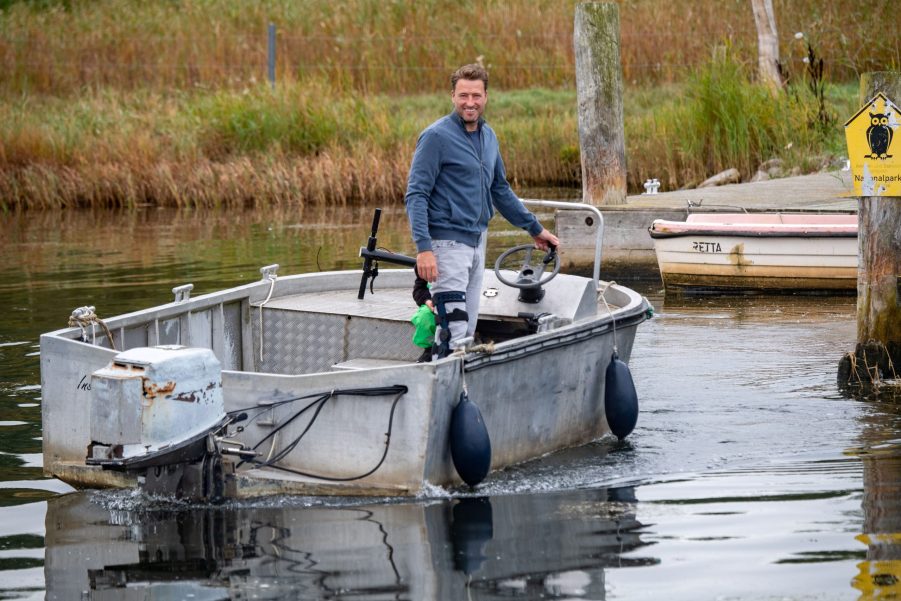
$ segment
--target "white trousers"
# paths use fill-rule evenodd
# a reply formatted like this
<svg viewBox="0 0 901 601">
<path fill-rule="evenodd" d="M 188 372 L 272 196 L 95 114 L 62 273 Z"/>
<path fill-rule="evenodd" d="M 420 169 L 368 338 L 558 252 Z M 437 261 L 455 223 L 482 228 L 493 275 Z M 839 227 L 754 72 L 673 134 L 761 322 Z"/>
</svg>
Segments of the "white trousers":
<svg viewBox="0 0 901 601">
<path fill-rule="evenodd" d="M 454 291 L 465 292 L 466 298 L 465 306 L 461 303 L 447 303 L 446 308 L 448 314 L 456 308 L 465 310 L 468 315 L 468 321 L 450 321 L 449 326 L 451 337 L 451 348 L 462 338 L 473 336 L 476 330 L 484 270 L 487 235 L 482 231 L 478 246 L 474 247 L 452 240 L 432 240 L 432 249 L 436 258 L 438 269 L 438 280 L 431 285 L 431 294 Z M 440 344 L 441 326 L 436 329 L 436 343 Z"/>
</svg>

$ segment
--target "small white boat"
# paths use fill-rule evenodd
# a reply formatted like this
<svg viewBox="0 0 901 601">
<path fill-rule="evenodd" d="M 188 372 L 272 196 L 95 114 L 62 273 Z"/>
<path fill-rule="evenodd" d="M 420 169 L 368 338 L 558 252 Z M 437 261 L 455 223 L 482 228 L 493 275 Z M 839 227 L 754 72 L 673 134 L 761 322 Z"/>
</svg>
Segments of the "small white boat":
<svg viewBox="0 0 901 601">
<path fill-rule="evenodd" d="M 692 213 L 683 221 L 655 220 L 649 229 L 655 250 L 662 279 L 667 290 L 707 290 L 828 291 L 855 290 L 857 279 L 857 240 L 858 222 L 855 214 L 745 213 Z"/>
<path fill-rule="evenodd" d="M 638 411 L 627 367 L 636 327 L 651 315 L 647 300 L 628 288 L 599 281 L 601 229 L 593 278 L 558 273 L 560 264 L 532 260 L 530 246 L 518 247 L 526 255 L 515 277 L 496 268 L 485 272 L 478 331 L 484 344 L 469 346 L 435 362 L 416 363 L 421 350 L 412 344 L 412 269 L 382 270 L 374 287 L 378 260 L 409 263 L 412 259 L 376 250 L 377 218 L 367 247 L 361 249 L 365 271 L 327 272 L 278 277 L 275 265 L 262 269 L 262 281 L 191 298 L 189 285 L 175 288 L 175 302 L 101 320 L 88 307 L 74 312 L 69 327 L 40 336 L 44 471 L 77 487 L 142 486 L 149 491 L 202 500 L 284 493 L 354 495 L 417 495 L 430 484 L 444 486 L 480 480 L 488 472 L 613 433 L 622 438 L 634 427 Z M 531 200 L 540 206 L 595 210 L 585 205 Z"/>
</svg>

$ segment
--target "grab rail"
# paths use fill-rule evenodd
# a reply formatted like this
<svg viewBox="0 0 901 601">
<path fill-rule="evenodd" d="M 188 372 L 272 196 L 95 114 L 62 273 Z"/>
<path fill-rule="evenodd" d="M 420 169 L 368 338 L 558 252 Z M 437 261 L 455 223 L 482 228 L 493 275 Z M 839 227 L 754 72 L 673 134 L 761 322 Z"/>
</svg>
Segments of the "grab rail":
<svg viewBox="0 0 901 601">
<path fill-rule="evenodd" d="M 593 270 L 593 280 L 596 291 L 599 287 L 604 225 L 603 215 L 597 207 L 583 203 L 544 200 L 526 199 L 522 199 L 523 204 L 530 206 L 553 208 L 561 210 L 584 210 L 593 212 L 598 220 L 598 224 L 595 245 L 595 254 Z"/>
</svg>

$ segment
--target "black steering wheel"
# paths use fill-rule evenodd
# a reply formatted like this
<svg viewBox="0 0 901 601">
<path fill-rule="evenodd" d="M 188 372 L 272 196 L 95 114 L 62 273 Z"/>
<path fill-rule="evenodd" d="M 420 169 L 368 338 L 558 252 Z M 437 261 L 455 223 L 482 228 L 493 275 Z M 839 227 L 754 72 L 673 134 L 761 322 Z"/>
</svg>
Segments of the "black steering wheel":
<svg viewBox="0 0 901 601">
<path fill-rule="evenodd" d="M 561 266 L 561 262 L 554 246 L 550 246 L 550 251 L 539 251 L 545 253 L 545 257 L 533 265 L 532 260 L 534 251 L 538 250 L 531 244 L 525 244 L 510 248 L 502 253 L 495 262 L 494 269 L 497 279 L 502 283 L 511 287 L 523 290 L 539 289 L 559 273 Z M 502 274 L 502 266 L 505 260 L 518 253 L 526 253 L 518 269 L 515 280 L 509 279 Z M 548 266 L 553 262 L 553 267 L 550 272 L 546 272 Z"/>
</svg>

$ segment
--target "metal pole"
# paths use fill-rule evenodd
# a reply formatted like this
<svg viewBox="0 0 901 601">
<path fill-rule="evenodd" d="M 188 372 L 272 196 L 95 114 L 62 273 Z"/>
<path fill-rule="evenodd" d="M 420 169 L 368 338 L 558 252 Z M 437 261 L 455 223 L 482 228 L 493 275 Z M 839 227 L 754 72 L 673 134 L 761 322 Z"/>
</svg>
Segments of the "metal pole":
<svg viewBox="0 0 901 601">
<path fill-rule="evenodd" d="M 270 22 L 268 26 L 268 78 L 272 89 L 275 90 L 275 74 L 276 52 L 276 28 L 275 24 Z"/>
<path fill-rule="evenodd" d="M 589 204 L 570 202 L 528 199 L 521 199 L 524 205 L 531 206 L 553 208 L 560 210 L 583 210 L 593 212 L 598 221 L 595 245 L 595 254 L 593 270 L 593 280 L 596 291 L 599 288 L 603 241 L 604 225 L 604 219 L 602 214 L 598 208 Z"/>
</svg>

